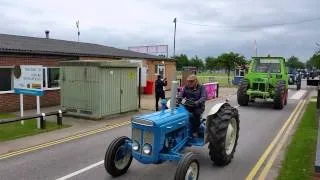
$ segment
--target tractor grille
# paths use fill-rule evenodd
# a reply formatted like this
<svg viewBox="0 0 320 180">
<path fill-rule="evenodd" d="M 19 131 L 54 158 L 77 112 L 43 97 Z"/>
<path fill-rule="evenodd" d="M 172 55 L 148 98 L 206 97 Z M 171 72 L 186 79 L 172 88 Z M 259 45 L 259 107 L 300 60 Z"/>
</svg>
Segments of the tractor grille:
<svg viewBox="0 0 320 180">
<path fill-rule="evenodd" d="M 253 85 L 252 89 L 254 90 L 265 91 L 265 87 L 266 89 L 265 84 L 266 83 L 253 83 Z"/>
<path fill-rule="evenodd" d="M 142 153 L 142 148 L 145 143 L 147 143 L 151 145 L 152 147 L 152 153 L 150 155 L 154 154 L 153 153 L 153 149 L 154 143 L 153 145 L 154 139 L 154 134 L 150 131 L 134 128 L 132 128 L 132 139 L 138 141 L 139 143 L 140 148 L 139 152 Z M 142 143 L 141 141 L 142 138 Z"/>
<path fill-rule="evenodd" d="M 151 144 L 153 144 L 153 140 L 154 138 L 153 133 L 152 133 L 149 131 L 144 131 L 144 139 L 143 139 L 145 144 L 146 143 L 153 145 Z"/>
<path fill-rule="evenodd" d="M 140 130 L 136 128 L 132 128 L 132 138 L 133 140 L 137 140 L 139 142 L 141 141 L 141 137 L 142 133 L 141 135 L 141 130 Z"/>
</svg>

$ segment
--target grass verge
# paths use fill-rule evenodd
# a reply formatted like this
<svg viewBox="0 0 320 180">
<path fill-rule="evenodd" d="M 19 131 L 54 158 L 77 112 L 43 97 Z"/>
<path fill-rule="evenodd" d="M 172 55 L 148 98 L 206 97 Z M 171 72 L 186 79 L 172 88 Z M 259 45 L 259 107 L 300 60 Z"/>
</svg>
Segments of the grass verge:
<svg viewBox="0 0 320 180">
<path fill-rule="evenodd" d="M 317 134 L 318 128 L 316 112 L 316 102 L 309 102 L 306 110 L 299 124 L 295 133 L 292 138 L 292 140 L 287 149 L 284 160 L 277 179 L 280 180 L 285 180 L 289 179 L 291 180 L 295 179 L 299 180 L 303 179 L 305 180 L 309 179 L 313 179 L 314 173 L 314 164 L 316 148 L 317 140 Z"/>
<path fill-rule="evenodd" d="M 23 124 L 22 126 L 20 122 L 9 123 L 5 124 L 0 124 L 0 142 L 2 142 L 15 139 L 33 135 L 45 132 L 53 131 L 54 130 L 63 128 L 70 127 L 70 125 L 64 125 L 60 127 L 54 122 L 46 121 L 46 129 L 38 129 L 37 127 L 37 123 L 36 119 L 31 119 L 33 120 L 28 120 L 24 121 L 24 126 Z M 15 117 L 14 115 L 5 113 L 0 113 L 0 119 L 11 118 Z"/>
</svg>

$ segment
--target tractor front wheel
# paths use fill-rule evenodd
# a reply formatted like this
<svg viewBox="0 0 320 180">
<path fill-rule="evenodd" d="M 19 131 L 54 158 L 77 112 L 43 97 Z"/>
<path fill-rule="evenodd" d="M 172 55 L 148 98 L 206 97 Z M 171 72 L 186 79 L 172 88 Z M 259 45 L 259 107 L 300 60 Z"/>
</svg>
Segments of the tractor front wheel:
<svg viewBox="0 0 320 180">
<path fill-rule="evenodd" d="M 286 96 L 285 83 L 283 81 L 279 81 L 277 85 L 275 90 L 274 101 L 274 108 L 277 109 L 283 109 L 283 108 L 286 103 L 285 104 L 286 100 Z"/>
<path fill-rule="evenodd" d="M 179 162 L 178 165 L 175 175 L 174 179 L 177 180 L 183 180 L 187 179 L 194 180 L 198 180 L 199 176 L 199 171 L 200 167 L 199 162 L 195 156 L 192 152 L 189 152 L 185 154 Z"/>
<path fill-rule="evenodd" d="M 288 95 L 288 88 L 285 92 L 285 98 L 284 105 L 287 105 Z"/>
<path fill-rule="evenodd" d="M 233 159 L 237 144 L 239 135 L 239 128 L 240 130 L 239 124 L 240 120 L 239 119 L 239 114 L 237 109 L 226 103 L 219 110 L 216 114 L 209 115 L 207 121 L 207 130 L 209 142 L 209 154 L 212 160 L 215 164 L 219 166 L 223 166 L 228 165 L 231 161 Z"/>
<path fill-rule="evenodd" d="M 249 84 L 247 80 L 243 80 L 239 86 L 237 93 L 237 100 L 239 105 L 243 106 L 247 106 L 249 101 L 249 95 L 248 97 L 247 92 L 248 86 Z"/>
<path fill-rule="evenodd" d="M 111 176 L 116 177 L 120 176 L 126 173 L 128 169 L 131 164 L 133 158 L 132 156 L 132 152 L 127 143 L 127 142 L 131 140 L 126 136 L 122 136 L 117 138 L 112 141 L 107 150 L 105 156 L 104 164 L 106 170 Z"/>
</svg>

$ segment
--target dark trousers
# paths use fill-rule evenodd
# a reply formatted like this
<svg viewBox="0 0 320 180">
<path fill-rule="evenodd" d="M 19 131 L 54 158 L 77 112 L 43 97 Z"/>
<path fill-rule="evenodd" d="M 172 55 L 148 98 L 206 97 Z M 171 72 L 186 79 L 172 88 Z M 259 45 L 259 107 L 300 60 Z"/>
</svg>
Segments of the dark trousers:
<svg viewBox="0 0 320 180">
<path fill-rule="evenodd" d="M 164 92 L 158 93 L 156 91 L 155 97 L 156 95 L 156 111 L 160 110 L 159 109 L 159 103 L 158 105 L 160 98 L 162 99 L 165 99 L 165 93 Z"/>
<path fill-rule="evenodd" d="M 192 113 L 193 116 L 190 119 L 192 133 L 198 133 L 199 131 L 200 124 L 201 120 L 201 116 L 204 111 L 204 108 L 199 107 L 197 108 L 187 108 L 190 113 Z"/>
</svg>

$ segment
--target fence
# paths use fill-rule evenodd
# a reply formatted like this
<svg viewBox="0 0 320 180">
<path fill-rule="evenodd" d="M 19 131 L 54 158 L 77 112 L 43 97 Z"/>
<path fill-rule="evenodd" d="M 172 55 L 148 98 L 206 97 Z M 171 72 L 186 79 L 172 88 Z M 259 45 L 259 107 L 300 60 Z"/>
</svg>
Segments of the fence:
<svg viewBox="0 0 320 180">
<path fill-rule="evenodd" d="M 57 122 L 58 126 L 62 126 L 62 115 L 67 112 L 64 110 L 60 110 L 56 111 L 50 112 L 38 114 L 25 116 L 21 117 L 12 118 L 4 119 L 0 119 L 0 124 L 4 124 L 16 122 L 24 120 L 31 120 L 36 118 L 40 118 L 40 127 L 41 129 L 45 129 L 46 127 L 46 122 L 45 117 L 50 116 L 56 115 L 57 119 Z"/>
<path fill-rule="evenodd" d="M 201 84 L 211 83 L 216 82 L 218 82 L 221 87 L 225 87 L 231 85 L 232 85 L 232 80 L 233 76 L 230 76 L 229 83 L 228 81 L 228 76 L 198 76 L 198 79 Z M 183 78 L 181 76 L 177 76 L 177 80 L 179 81 Z"/>
</svg>

